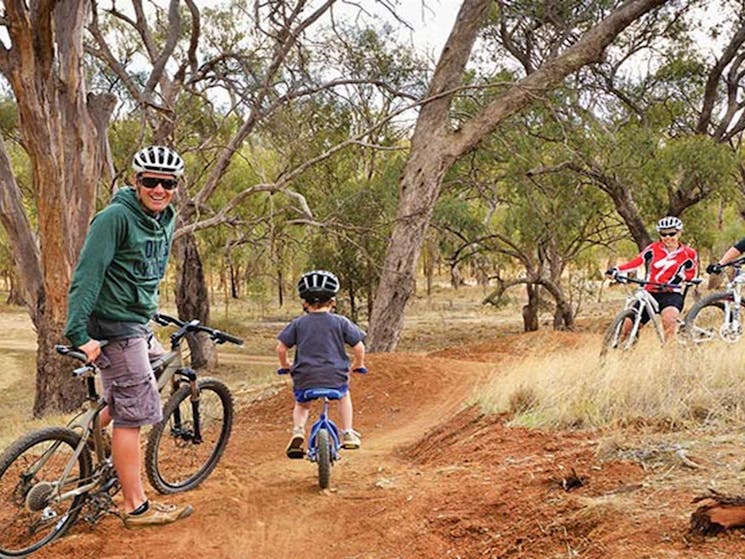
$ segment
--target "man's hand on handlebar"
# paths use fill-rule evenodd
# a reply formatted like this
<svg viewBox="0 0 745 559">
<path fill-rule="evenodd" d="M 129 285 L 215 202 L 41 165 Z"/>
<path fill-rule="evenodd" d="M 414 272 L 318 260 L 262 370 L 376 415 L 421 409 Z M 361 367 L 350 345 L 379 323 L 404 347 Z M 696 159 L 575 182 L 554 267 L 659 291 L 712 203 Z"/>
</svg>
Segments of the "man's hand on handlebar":
<svg viewBox="0 0 745 559">
<path fill-rule="evenodd" d="M 706 272 L 709 274 L 720 274 L 722 271 L 723 266 L 718 263 L 710 263 L 706 268 Z"/>
<path fill-rule="evenodd" d="M 90 340 L 78 347 L 78 349 L 85 353 L 88 358 L 87 363 L 91 363 L 97 359 L 101 353 L 101 346 L 98 340 L 91 339 Z"/>
</svg>

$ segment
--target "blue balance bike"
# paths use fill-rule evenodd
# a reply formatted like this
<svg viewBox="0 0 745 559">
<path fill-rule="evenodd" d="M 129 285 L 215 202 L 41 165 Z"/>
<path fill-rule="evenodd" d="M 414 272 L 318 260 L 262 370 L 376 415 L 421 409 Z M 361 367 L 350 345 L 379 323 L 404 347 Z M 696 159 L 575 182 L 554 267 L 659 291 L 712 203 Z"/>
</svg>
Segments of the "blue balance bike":
<svg viewBox="0 0 745 559">
<path fill-rule="evenodd" d="M 318 467 L 318 476 L 320 489 L 326 489 L 330 486 L 331 468 L 334 462 L 340 459 L 341 442 L 338 427 L 328 415 L 329 400 L 339 400 L 343 396 L 337 389 L 315 388 L 305 390 L 305 397 L 312 400 L 323 399 L 323 405 L 319 418 L 312 424 L 308 444 L 307 457 L 311 463 L 316 463 Z"/>
<path fill-rule="evenodd" d="M 344 395 L 336 389 L 324 388 L 312 388 L 304 390 L 304 397 L 308 400 L 323 399 L 323 404 L 321 413 L 311 427 L 306 456 L 311 463 L 316 463 L 318 467 L 318 474 L 319 488 L 324 489 L 330 488 L 331 468 L 334 463 L 341 458 L 340 451 L 342 447 L 340 432 L 336 424 L 328 415 L 329 401 L 339 399 Z M 281 375 L 290 373 L 289 369 L 278 369 L 277 373 Z M 358 368 L 353 371 L 362 374 L 367 373 L 367 368 Z"/>
</svg>

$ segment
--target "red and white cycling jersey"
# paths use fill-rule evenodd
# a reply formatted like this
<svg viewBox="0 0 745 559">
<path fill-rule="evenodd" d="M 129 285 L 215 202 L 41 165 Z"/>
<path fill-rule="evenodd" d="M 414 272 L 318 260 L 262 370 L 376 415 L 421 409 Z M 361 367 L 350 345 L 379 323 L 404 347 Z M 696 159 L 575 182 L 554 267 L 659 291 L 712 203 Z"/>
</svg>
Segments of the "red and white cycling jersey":
<svg viewBox="0 0 745 559">
<path fill-rule="evenodd" d="M 648 268 L 648 281 L 661 284 L 674 283 L 679 283 L 685 280 L 691 280 L 696 276 L 698 264 L 696 251 L 687 245 L 681 244 L 677 248 L 669 253 L 661 241 L 656 241 L 647 246 L 640 254 L 630 261 L 616 267 L 620 271 L 627 271 L 643 265 L 645 261 L 650 260 Z M 671 292 L 683 292 L 683 286 L 666 289 L 662 289 L 649 285 L 645 289 L 654 292 L 666 291 Z M 691 262 L 687 267 L 686 262 Z"/>
</svg>

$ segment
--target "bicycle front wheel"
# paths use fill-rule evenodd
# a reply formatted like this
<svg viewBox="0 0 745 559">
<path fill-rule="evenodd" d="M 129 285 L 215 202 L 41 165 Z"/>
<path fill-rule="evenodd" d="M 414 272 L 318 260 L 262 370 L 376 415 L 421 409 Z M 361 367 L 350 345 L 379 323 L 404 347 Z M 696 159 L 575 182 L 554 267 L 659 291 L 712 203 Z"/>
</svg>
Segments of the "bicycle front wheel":
<svg viewBox="0 0 745 559">
<path fill-rule="evenodd" d="M 733 294 L 725 292 L 717 292 L 703 298 L 695 304 L 685 316 L 682 328 L 682 333 L 686 338 L 694 343 L 703 343 L 719 339 L 732 343 L 737 342 L 742 335 L 742 326 L 740 320 L 734 320 L 735 306 Z M 745 316 L 745 301 L 740 302 L 739 316 Z"/>
<path fill-rule="evenodd" d="M 90 453 L 85 448 L 75 460 L 74 453 L 81 436 L 68 428 L 50 427 L 29 433 L 16 441 L 0 455 L 0 557 L 24 557 L 64 534 L 75 521 L 86 498 L 86 493 L 59 499 L 60 495 L 71 491 L 89 481 L 92 467 Z M 63 472 L 69 463 L 73 468 L 63 479 Z"/>
<path fill-rule="evenodd" d="M 321 489 L 326 489 L 330 486 L 331 470 L 331 442 L 329 432 L 325 429 L 320 429 L 317 434 L 315 442 L 318 468 L 318 473 L 319 485 Z"/>
<path fill-rule="evenodd" d="M 631 309 L 625 309 L 618 314 L 611 323 L 605 333 L 601 350 L 601 357 L 605 356 L 609 350 L 629 350 L 638 340 L 638 330 L 633 333 L 633 328 L 627 333 L 623 333 L 623 327 L 626 320 L 634 321 L 636 317 L 636 312 Z"/>
<path fill-rule="evenodd" d="M 234 409 L 232 394 L 226 385 L 217 379 L 206 378 L 198 380 L 199 400 L 192 402 L 190 385 L 183 385 L 167 401 L 163 411 L 163 420 L 152 429 L 148 438 L 145 460 L 145 465 L 148 478 L 153 487 L 161 493 L 168 494 L 190 490 L 197 486 L 209 476 L 216 466 L 226 447 L 232 428 Z"/>
</svg>

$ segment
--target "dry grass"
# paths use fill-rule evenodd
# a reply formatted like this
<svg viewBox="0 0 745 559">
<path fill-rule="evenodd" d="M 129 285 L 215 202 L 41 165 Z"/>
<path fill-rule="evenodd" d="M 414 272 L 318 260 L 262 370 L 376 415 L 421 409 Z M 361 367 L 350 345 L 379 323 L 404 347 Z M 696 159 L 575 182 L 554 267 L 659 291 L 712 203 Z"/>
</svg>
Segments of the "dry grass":
<svg viewBox="0 0 745 559">
<path fill-rule="evenodd" d="M 550 355 L 525 359 L 481 391 L 476 401 L 487 412 L 513 414 L 515 424 L 548 428 L 565 428 L 638 425 L 650 425 L 662 428 L 676 429 L 691 426 L 705 426 L 742 425 L 745 421 L 745 378 L 742 374 L 742 364 L 745 359 L 745 346 L 738 344 L 732 346 L 713 343 L 704 347 L 693 348 L 676 345 L 646 347 L 642 344 L 632 352 L 612 355 L 602 364 L 598 357 L 598 348 L 587 346 Z"/>
</svg>

